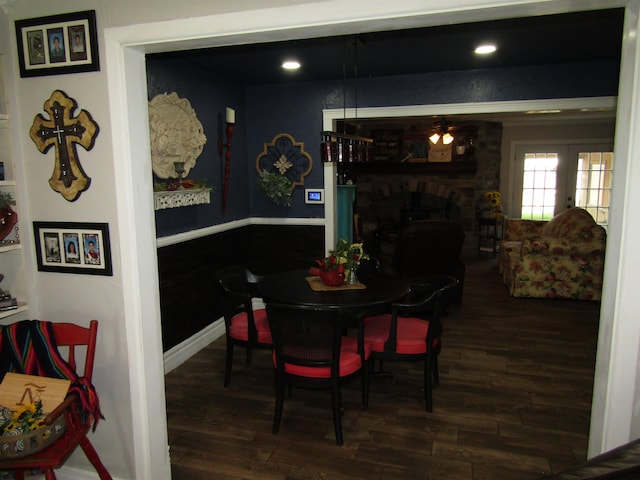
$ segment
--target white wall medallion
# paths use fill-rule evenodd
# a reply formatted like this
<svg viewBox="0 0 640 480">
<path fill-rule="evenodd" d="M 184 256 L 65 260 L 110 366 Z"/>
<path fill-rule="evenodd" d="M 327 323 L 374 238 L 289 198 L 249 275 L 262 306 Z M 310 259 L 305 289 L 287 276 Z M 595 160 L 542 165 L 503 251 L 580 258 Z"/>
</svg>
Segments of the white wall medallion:
<svg viewBox="0 0 640 480">
<path fill-rule="evenodd" d="M 207 137 L 203 134 L 203 127 L 188 99 L 182 99 L 178 97 L 177 92 L 156 95 L 149 103 L 149 112 L 152 166 L 154 174 L 162 179 L 179 177 L 174 163 L 184 163 L 184 176 L 187 176 L 191 168 L 195 166 L 196 160 L 202 152 Z"/>
</svg>

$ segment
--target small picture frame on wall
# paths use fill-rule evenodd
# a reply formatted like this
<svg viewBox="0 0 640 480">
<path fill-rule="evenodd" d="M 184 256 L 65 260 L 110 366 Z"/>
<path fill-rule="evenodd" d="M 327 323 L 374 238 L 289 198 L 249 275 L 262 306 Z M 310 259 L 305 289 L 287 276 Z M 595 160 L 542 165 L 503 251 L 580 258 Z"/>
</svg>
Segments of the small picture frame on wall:
<svg viewBox="0 0 640 480">
<path fill-rule="evenodd" d="M 20 73 L 20 77 L 29 77 L 68 73 L 75 73 L 99 70 L 99 64 L 95 10 L 21 20 L 15 22 Z"/>
<path fill-rule="evenodd" d="M 112 276 L 112 267 L 108 223 L 44 222 L 33 222 L 38 271 Z"/>
</svg>

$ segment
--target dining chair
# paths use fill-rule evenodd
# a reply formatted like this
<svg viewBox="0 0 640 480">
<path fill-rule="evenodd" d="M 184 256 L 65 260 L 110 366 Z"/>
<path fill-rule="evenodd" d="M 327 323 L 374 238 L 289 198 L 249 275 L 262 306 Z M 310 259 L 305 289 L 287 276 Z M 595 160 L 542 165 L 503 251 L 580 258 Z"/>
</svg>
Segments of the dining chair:
<svg viewBox="0 0 640 480">
<path fill-rule="evenodd" d="M 365 342 L 371 349 L 372 360 L 380 360 L 415 361 L 424 360 L 424 386 L 426 411 L 431 412 L 433 407 L 432 396 L 432 386 L 439 383 L 438 359 L 442 346 L 442 338 L 443 328 L 441 320 L 442 313 L 447 301 L 447 296 L 459 283 L 455 277 L 447 275 L 434 275 L 410 281 L 411 291 L 408 295 L 392 304 L 391 312 L 364 317 L 364 334 Z"/>
<path fill-rule="evenodd" d="M 72 381 L 65 400 L 44 419 L 46 426 L 59 422 L 59 417 L 63 416 L 66 429 L 62 435 L 43 449 L 22 457 L 5 457 L 0 459 L 0 471 L 12 471 L 15 479 L 23 479 L 36 471 L 43 472 L 47 480 L 54 480 L 56 476 L 54 470 L 62 466 L 79 445 L 102 480 L 111 480 L 110 475 L 88 437 L 89 432 L 94 430 L 101 415 L 97 395 L 91 383 L 97 339 L 98 320 L 91 320 L 88 327 L 67 323 L 56 323 L 34 320 L 26 320 L 2 327 L 0 334 L 0 370 L 35 375 L 65 378 Z M 84 365 L 81 371 L 78 365 Z"/>
<path fill-rule="evenodd" d="M 276 397 L 272 433 L 278 434 L 281 421 L 286 387 L 317 389 L 327 389 L 331 391 L 333 421 L 337 446 L 343 446 L 341 386 L 360 377 L 361 381 L 361 396 L 363 407 L 368 409 L 368 364 L 369 352 L 365 345 L 362 328 L 358 329 L 357 338 L 343 336 L 345 312 L 337 309 L 323 309 L 317 306 L 290 304 L 267 303 L 266 308 L 273 338 L 274 352 L 273 356 Z"/>
<path fill-rule="evenodd" d="M 229 266 L 216 271 L 215 276 L 218 283 L 222 302 L 226 333 L 226 354 L 224 383 L 225 387 L 229 385 L 233 363 L 234 347 L 238 346 L 246 348 L 246 366 L 252 365 L 252 349 L 257 348 L 272 349 L 272 338 L 265 308 L 254 308 L 254 299 L 259 299 L 258 285 L 262 278 L 243 266 Z"/>
</svg>

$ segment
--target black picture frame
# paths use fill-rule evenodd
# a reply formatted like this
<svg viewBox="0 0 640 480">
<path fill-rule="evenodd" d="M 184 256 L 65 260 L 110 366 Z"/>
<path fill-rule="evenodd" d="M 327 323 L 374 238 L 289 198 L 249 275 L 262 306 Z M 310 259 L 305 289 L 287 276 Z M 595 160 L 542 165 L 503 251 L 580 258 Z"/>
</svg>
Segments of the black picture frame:
<svg viewBox="0 0 640 480">
<path fill-rule="evenodd" d="M 96 71 L 100 70 L 96 26 L 96 19 L 95 10 L 89 10 L 65 14 L 21 20 L 15 22 L 20 74 L 22 78 L 29 77 Z"/>
<path fill-rule="evenodd" d="M 55 222 L 33 222 L 33 227 L 38 271 L 113 276 L 108 223 Z"/>
</svg>

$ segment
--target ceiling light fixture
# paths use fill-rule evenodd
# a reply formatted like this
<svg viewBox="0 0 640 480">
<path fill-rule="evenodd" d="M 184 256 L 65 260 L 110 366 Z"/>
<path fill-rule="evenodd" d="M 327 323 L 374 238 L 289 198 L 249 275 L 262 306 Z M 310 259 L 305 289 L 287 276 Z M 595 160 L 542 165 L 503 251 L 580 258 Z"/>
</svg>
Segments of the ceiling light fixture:
<svg viewBox="0 0 640 480">
<path fill-rule="evenodd" d="M 454 136 L 449 133 L 449 131 L 452 127 L 450 122 L 445 121 L 444 116 L 441 121 L 435 123 L 434 126 L 435 132 L 428 137 L 432 144 L 437 144 L 441 138 L 444 145 L 449 145 L 455 140 Z"/>
<path fill-rule="evenodd" d="M 482 44 L 475 48 L 474 53 L 478 55 L 485 55 L 489 54 L 494 53 L 497 49 L 496 45 L 492 44 Z"/>
<path fill-rule="evenodd" d="M 298 61 L 294 60 L 287 60 L 282 63 L 282 68 L 286 70 L 295 70 L 300 69 L 301 65 Z"/>
</svg>

